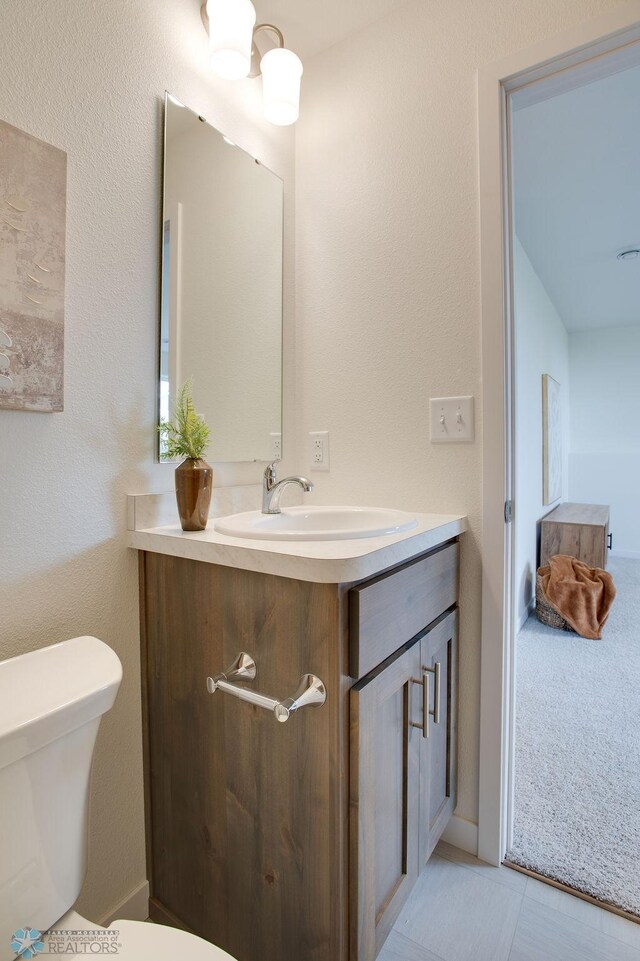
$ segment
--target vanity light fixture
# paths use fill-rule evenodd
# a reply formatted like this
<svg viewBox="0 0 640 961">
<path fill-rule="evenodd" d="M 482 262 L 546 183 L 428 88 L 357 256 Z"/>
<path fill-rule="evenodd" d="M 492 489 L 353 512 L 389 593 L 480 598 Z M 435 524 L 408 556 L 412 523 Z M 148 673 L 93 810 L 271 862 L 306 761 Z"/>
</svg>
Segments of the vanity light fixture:
<svg viewBox="0 0 640 961">
<path fill-rule="evenodd" d="M 274 124 L 282 126 L 293 124 L 298 118 L 301 79 L 304 67 L 295 53 L 285 48 L 283 34 L 276 26 L 266 23 L 255 25 L 256 13 L 251 0 L 207 0 L 201 6 L 201 17 L 210 37 L 211 65 L 216 75 L 224 79 L 254 78 L 262 74 L 264 112 L 267 119 Z"/>
<path fill-rule="evenodd" d="M 209 31 L 210 45 L 210 63 L 215 74 L 224 79 L 236 80 L 248 76 L 251 66 L 253 28 L 256 20 L 256 12 L 250 0 L 207 0 L 204 8 L 211 27 Z"/>
<path fill-rule="evenodd" d="M 266 118 L 273 124 L 283 126 L 295 123 L 299 115 L 300 84 L 303 71 L 303 64 L 295 53 L 281 46 L 271 49 L 264 54 L 260 64 L 263 88 L 263 106 Z"/>
</svg>

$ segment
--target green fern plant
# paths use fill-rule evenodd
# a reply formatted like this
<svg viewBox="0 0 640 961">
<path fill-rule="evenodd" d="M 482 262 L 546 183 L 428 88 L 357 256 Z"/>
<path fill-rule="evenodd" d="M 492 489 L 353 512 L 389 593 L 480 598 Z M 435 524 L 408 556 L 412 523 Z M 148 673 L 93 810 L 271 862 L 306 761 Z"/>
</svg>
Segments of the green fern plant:
<svg viewBox="0 0 640 961">
<path fill-rule="evenodd" d="M 192 383 L 191 378 L 179 389 L 176 400 L 173 420 L 161 422 L 158 429 L 167 446 L 160 455 L 164 459 L 174 459 L 178 457 L 183 457 L 196 460 L 201 458 L 210 440 L 210 431 L 203 418 L 195 411 L 192 394 Z"/>
</svg>

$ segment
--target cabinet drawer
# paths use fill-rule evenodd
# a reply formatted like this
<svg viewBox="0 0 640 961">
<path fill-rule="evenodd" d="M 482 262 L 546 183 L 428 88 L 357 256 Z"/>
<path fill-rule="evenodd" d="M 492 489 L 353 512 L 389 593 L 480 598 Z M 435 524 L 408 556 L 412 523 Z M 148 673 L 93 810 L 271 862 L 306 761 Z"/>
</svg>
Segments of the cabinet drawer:
<svg viewBox="0 0 640 961">
<path fill-rule="evenodd" d="M 363 677 L 446 610 L 457 602 L 459 573 L 459 544 L 452 543 L 387 574 L 382 575 L 349 590 L 350 675 L 355 678 Z"/>
</svg>

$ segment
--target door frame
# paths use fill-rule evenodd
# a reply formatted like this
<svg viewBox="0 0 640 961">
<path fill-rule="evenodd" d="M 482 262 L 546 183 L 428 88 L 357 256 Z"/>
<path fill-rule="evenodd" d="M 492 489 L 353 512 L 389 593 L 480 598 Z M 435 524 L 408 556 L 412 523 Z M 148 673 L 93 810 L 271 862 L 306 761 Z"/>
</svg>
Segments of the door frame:
<svg viewBox="0 0 640 961">
<path fill-rule="evenodd" d="M 559 91 L 572 83 L 568 73 L 578 66 L 598 76 L 604 55 L 640 42 L 640 0 L 627 0 L 613 10 L 478 71 L 482 348 L 483 458 L 483 559 L 479 773 L 478 857 L 494 866 L 502 862 L 510 841 L 512 825 L 514 715 L 513 676 L 515 634 L 512 581 L 514 523 L 505 523 L 505 502 L 513 500 L 514 477 L 512 243 L 508 130 L 508 96 L 555 76 Z"/>
</svg>

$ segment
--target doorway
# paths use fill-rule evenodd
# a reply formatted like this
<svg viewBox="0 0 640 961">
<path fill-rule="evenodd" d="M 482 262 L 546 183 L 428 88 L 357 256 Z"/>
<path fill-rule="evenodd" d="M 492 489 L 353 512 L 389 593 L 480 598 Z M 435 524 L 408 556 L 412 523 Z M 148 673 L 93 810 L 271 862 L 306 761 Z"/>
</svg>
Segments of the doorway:
<svg viewBox="0 0 640 961">
<path fill-rule="evenodd" d="M 640 434 L 631 426 L 640 419 L 640 200 L 636 164 L 640 149 L 640 67 L 614 51 L 601 61 L 598 77 L 588 75 L 577 85 L 568 74 L 564 88 L 544 82 L 508 97 L 508 118 L 512 223 L 514 464 L 513 572 L 514 648 L 513 817 L 506 861 L 640 917 L 640 639 L 640 520 L 637 507 L 637 485 L 640 474 Z M 569 555 L 608 573 L 594 578 L 594 592 L 613 581 L 618 593 L 606 624 L 596 631 L 586 624 L 575 634 L 546 603 L 539 570 L 554 555 Z M 577 616 L 579 606 L 566 600 Z"/>
<path fill-rule="evenodd" d="M 512 172 L 508 138 L 512 98 L 520 93 L 520 102 L 532 104 L 543 94 L 543 100 L 612 73 L 608 55 L 615 53 L 618 71 L 638 64 L 640 3 L 623 4 L 615 13 L 594 20 L 582 27 L 482 71 L 479 77 L 482 245 L 484 460 L 484 558 L 479 811 L 478 854 L 484 860 L 498 865 L 514 841 L 514 661 L 517 609 L 514 599 L 515 561 L 513 525 L 509 523 L 509 509 L 514 499 L 515 457 L 513 301 Z"/>
</svg>

